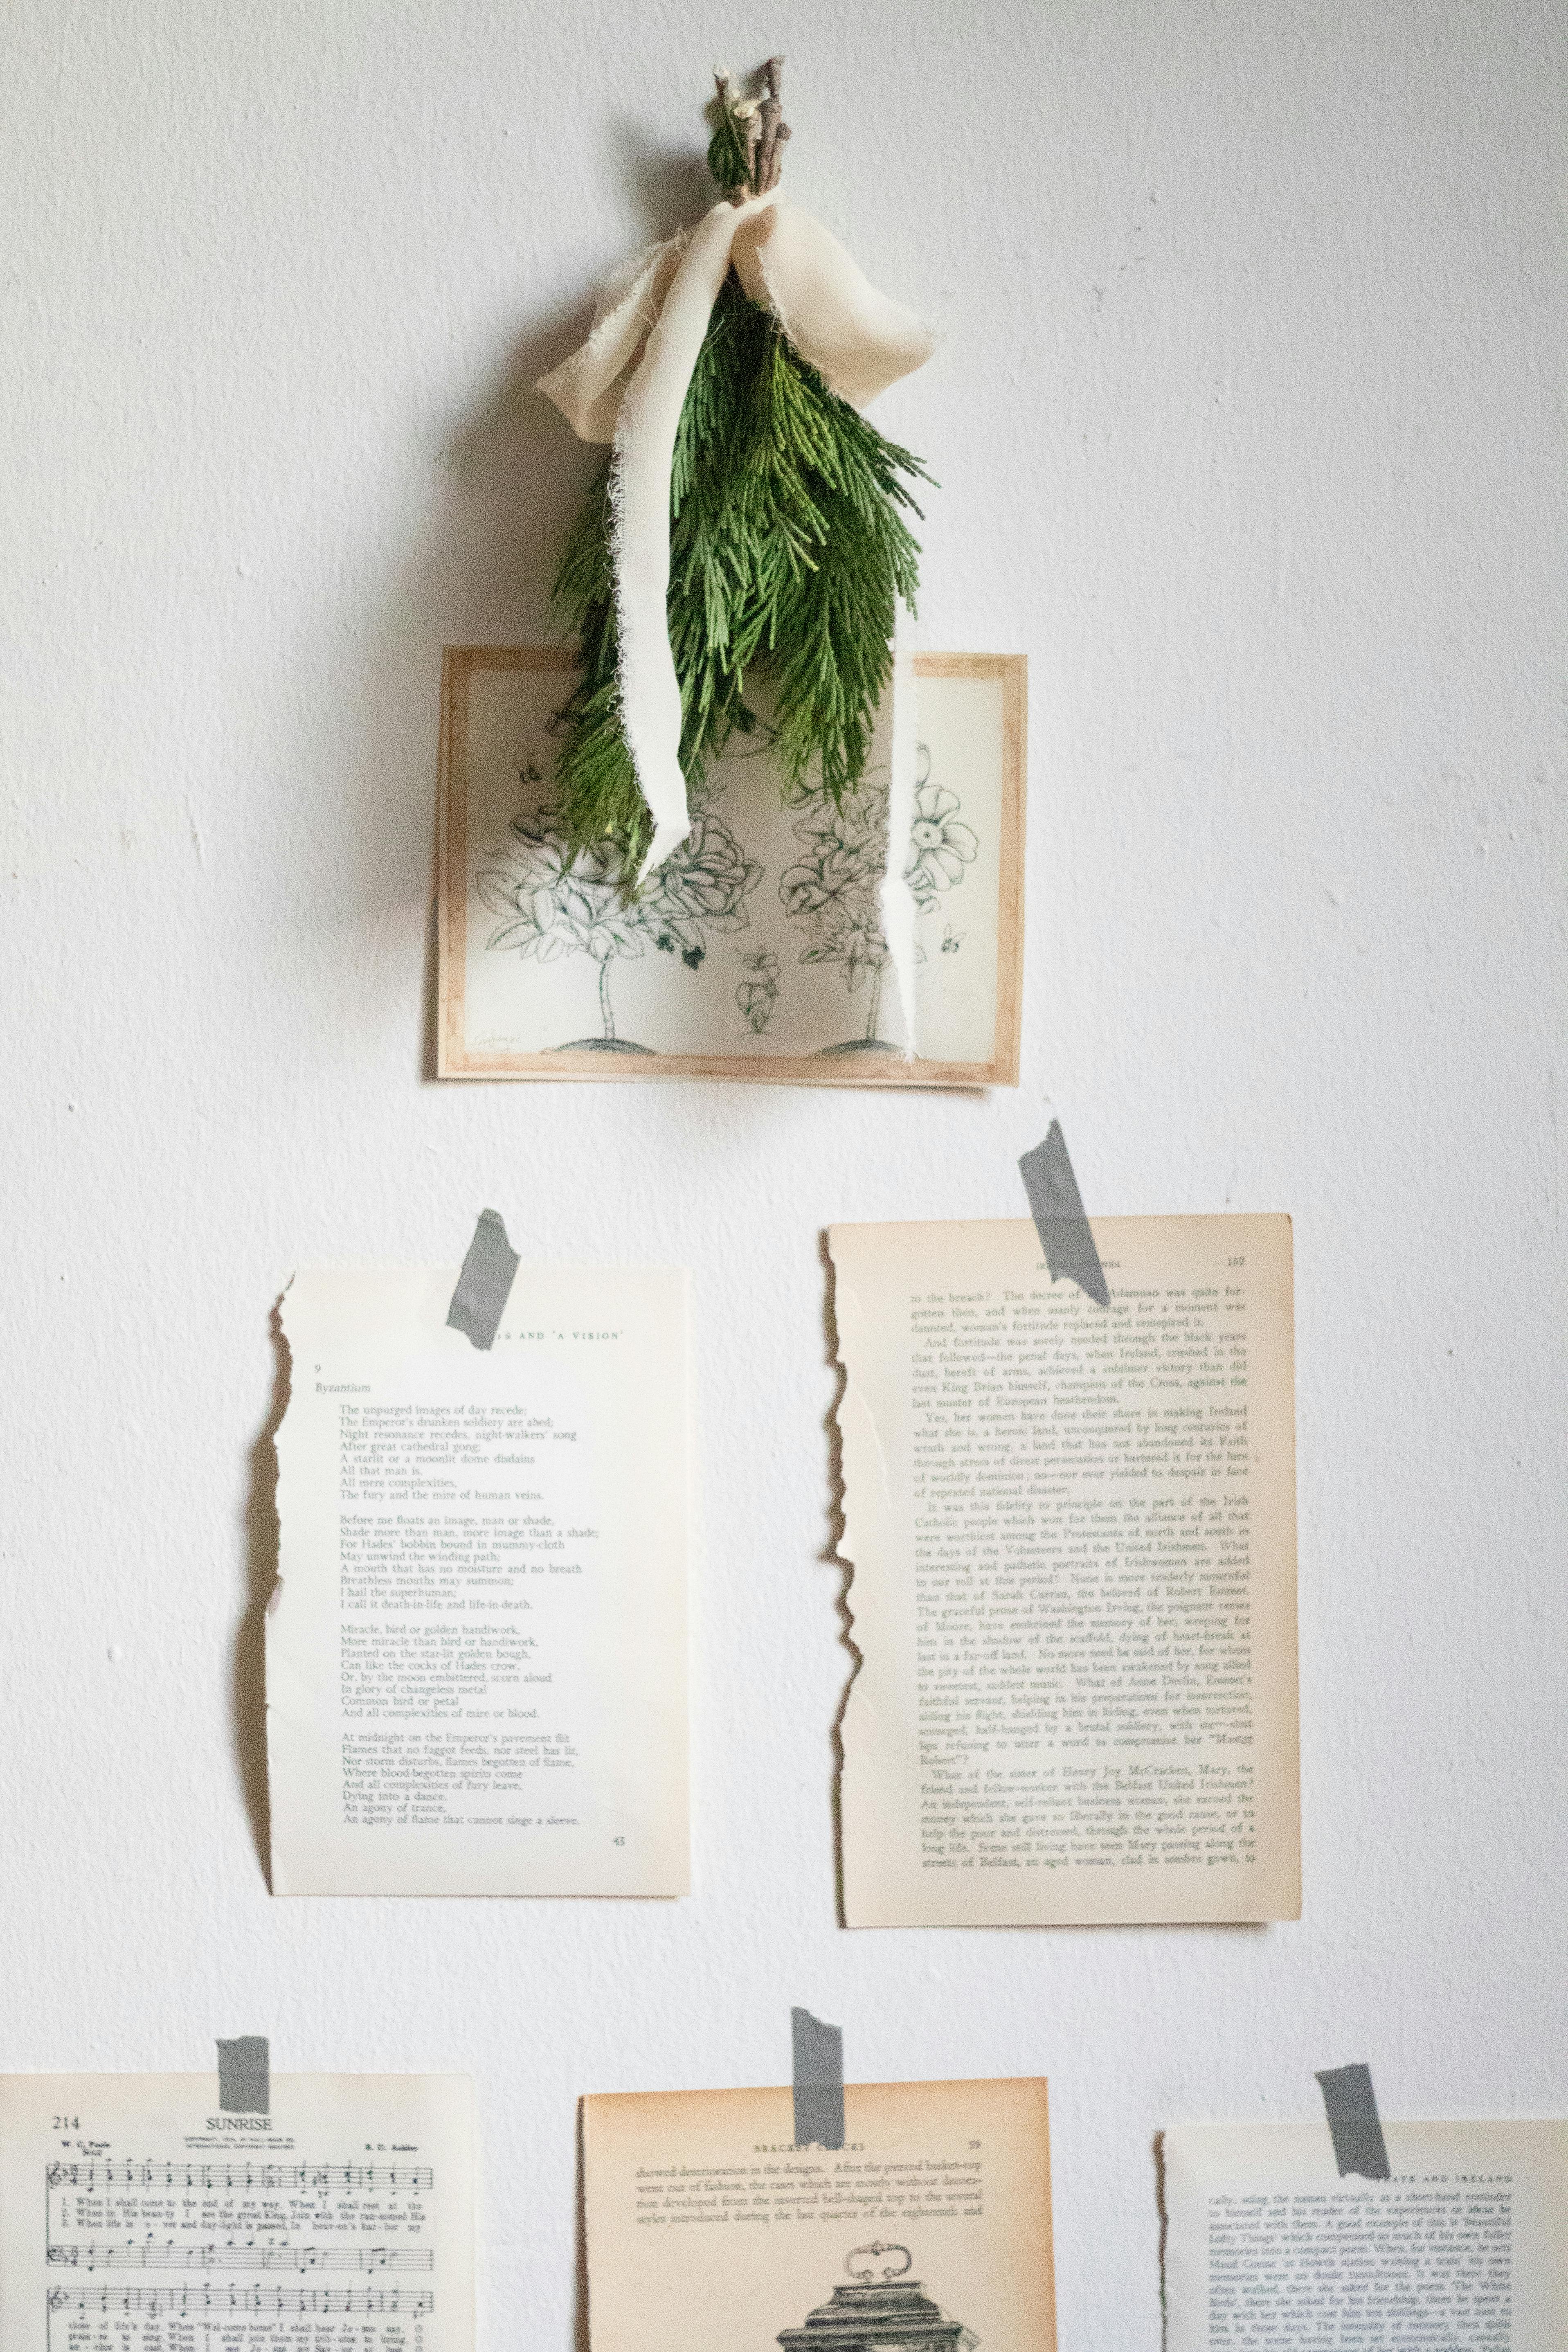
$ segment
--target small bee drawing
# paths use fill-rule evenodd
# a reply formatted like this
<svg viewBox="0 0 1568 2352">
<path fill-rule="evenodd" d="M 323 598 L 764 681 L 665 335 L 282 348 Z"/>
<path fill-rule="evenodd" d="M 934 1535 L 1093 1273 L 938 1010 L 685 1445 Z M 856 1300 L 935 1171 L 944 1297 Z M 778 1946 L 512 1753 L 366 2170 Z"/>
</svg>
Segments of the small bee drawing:
<svg viewBox="0 0 1568 2352">
<path fill-rule="evenodd" d="M 957 953 L 967 934 L 963 931 L 954 932 L 952 926 L 949 924 L 944 927 L 944 934 L 940 951 L 945 955 Z"/>
</svg>

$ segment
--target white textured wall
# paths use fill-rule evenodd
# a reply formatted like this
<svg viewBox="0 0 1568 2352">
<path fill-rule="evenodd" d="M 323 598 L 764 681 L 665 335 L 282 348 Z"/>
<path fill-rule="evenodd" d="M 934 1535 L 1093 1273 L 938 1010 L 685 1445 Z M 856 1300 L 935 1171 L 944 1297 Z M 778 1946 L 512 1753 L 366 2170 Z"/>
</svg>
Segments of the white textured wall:
<svg viewBox="0 0 1568 2352">
<path fill-rule="evenodd" d="M 1365 2056 L 1394 2116 L 1568 2112 L 1561 2016 L 1564 1726 L 1561 1055 L 1563 992 L 1563 19 L 1551 0 L 1000 0 L 554 7 L 471 0 L 9 0 L 0 106 L 0 633 L 8 1160 L 0 2066 L 200 2067 L 216 2032 L 268 2032 L 280 2067 L 472 2069 L 482 2115 L 481 2346 L 569 2346 L 574 2316 L 574 2101 L 581 2091 L 783 2080 L 792 2000 L 838 2021 L 861 2078 L 1049 2072 L 1064 2352 L 1154 2352 L 1159 2335 L 1152 2135 L 1167 2120 L 1314 2115 L 1312 2068 Z M 437 688 L 443 641 L 535 636 L 551 552 L 587 465 L 526 384 L 569 345 L 605 266 L 689 214 L 708 67 L 746 65 L 787 50 L 792 187 L 946 333 L 939 358 L 879 411 L 941 478 L 925 541 L 924 644 L 1027 651 L 1033 685 L 1026 1086 L 977 1101 L 716 1087 L 437 1087 L 426 1076 Z M 842 1934 L 833 1924 L 829 1727 L 845 1672 L 830 1566 L 820 1228 L 829 1220 L 1016 1213 L 1016 1152 L 1043 1130 L 1049 1095 L 1095 1210 L 1290 1209 L 1298 1245 L 1305 1920 L 1286 1928 Z M 689 1262 L 700 1306 L 702 1467 L 694 1696 L 697 1895 L 680 1905 L 269 1900 L 258 1852 L 258 1609 L 271 1573 L 269 1303 L 296 1263 L 456 1259 L 488 1201 L 538 1255 Z"/>
</svg>

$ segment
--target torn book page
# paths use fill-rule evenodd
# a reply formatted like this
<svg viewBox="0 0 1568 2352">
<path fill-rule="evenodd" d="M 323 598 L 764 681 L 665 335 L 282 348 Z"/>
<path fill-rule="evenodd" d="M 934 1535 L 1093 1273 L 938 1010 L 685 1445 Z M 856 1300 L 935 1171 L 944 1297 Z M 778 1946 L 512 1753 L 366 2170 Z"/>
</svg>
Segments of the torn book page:
<svg viewBox="0 0 1568 2352">
<path fill-rule="evenodd" d="M 791 2088 L 591 2096 L 582 2103 L 591 2352 L 736 2352 L 736 2347 L 903 2347 L 964 2352 L 976 2342 L 993 2352 L 1053 2352 L 1056 2347 L 1047 2084 L 1038 2078 L 846 2085 L 843 2148 L 796 2147 Z"/>
<path fill-rule="evenodd" d="M 42 2074 L 0 2076 L 0 2340 L 9 2352 L 473 2352 L 473 2140 L 470 2085 L 459 2076 L 274 2075 L 268 2113 L 235 2115 L 219 2110 L 216 2075 Z"/>
<path fill-rule="evenodd" d="M 687 1277 L 681 1269 L 544 1267 L 523 1263 L 488 1351 L 447 1324 L 458 1268 L 300 1273 L 281 1307 L 291 1360 L 291 1400 L 278 1439 L 281 1577 L 267 1618 L 268 1725 L 275 1893 L 678 1895 L 689 1886 L 686 1683 L 689 1430 Z"/>
<path fill-rule="evenodd" d="M 1327 2123 L 1186 2126 L 1163 2134 L 1167 2352 L 1238 2352 L 1267 2345 L 1347 2352 L 1422 2347 L 1422 2352 L 1557 2352 L 1568 2339 L 1568 2123 L 1521 2121 L 1390 2124 L 1383 2123 L 1392 2175 L 1386 2181 L 1339 2174 Z"/>
<path fill-rule="evenodd" d="M 1091 1223 L 1111 1298 L 1101 1307 L 1072 1282 L 1053 1283 L 1032 1221 L 838 1226 L 829 1233 L 839 1356 L 847 1379 L 839 1411 L 852 1638 L 861 1658 L 842 1725 L 845 1917 L 851 1926 L 1269 1920 L 1300 1916 L 1290 1225 L 1283 1215 L 1094 1219 Z"/>
</svg>

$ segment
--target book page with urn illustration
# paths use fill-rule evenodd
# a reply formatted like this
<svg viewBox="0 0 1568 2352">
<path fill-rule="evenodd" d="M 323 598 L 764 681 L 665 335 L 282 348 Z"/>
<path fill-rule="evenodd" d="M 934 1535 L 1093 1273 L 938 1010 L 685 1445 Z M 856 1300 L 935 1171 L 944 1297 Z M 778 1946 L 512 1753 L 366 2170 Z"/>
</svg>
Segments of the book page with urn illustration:
<svg viewBox="0 0 1568 2352">
<path fill-rule="evenodd" d="M 851 1639 L 860 1658 L 843 1722 L 843 1892 L 847 1925 L 974 1925 L 1279 1919 L 1300 1916 L 1290 1225 L 1283 1215 L 1093 1219 L 1110 1306 L 1051 1276 L 1031 1221 L 833 1227 L 834 1307 L 846 1384 L 839 1406 Z"/>
<path fill-rule="evenodd" d="M 0 2076 L 0 2341 L 8 2352 L 473 2352 L 472 2095 L 467 2079 L 452 2076 L 272 2075 L 268 2112 L 226 2113 L 213 2074 Z"/>
<path fill-rule="evenodd" d="M 733 2352 L 737 2346 L 807 2352 L 812 2345 L 868 2341 L 919 2352 L 1056 2352 L 1047 2083 L 1037 2078 L 845 2085 L 843 2147 L 796 2146 L 794 2097 L 788 2087 L 590 2096 L 582 2103 L 591 2352 Z"/>
</svg>

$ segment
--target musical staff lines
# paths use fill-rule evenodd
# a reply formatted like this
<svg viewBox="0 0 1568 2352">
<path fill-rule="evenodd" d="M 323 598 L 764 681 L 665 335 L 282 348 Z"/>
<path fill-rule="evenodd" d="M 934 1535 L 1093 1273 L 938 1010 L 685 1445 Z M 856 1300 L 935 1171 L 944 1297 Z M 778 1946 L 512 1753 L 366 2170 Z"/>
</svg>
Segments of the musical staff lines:
<svg viewBox="0 0 1568 2352">
<path fill-rule="evenodd" d="M 102 2160 L 79 2163 L 50 2163 L 47 2168 L 47 2186 L 89 2191 L 109 2189 L 195 2189 L 327 2190 L 348 2189 L 383 2192 L 431 2189 L 435 2177 L 431 2168 L 332 2166 L 217 2165 L 135 2160 Z"/>
<path fill-rule="evenodd" d="M 98 2288 L 56 2287 L 48 2294 L 50 2314 L 187 2315 L 252 2314 L 277 2316 L 316 2315 L 429 2315 L 435 2302 L 429 2290 L 253 2287 L 116 2287 L 106 2285 Z"/>
<path fill-rule="evenodd" d="M 382 2246 L 261 2244 L 237 2242 L 186 2243 L 178 2242 L 132 2241 L 121 2242 L 49 2245 L 46 2257 L 50 2267 L 89 2271 L 113 2269 L 281 2272 L 342 2271 L 430 2271 L 433 2267 L 433 2249 Z"/>
</svg>

